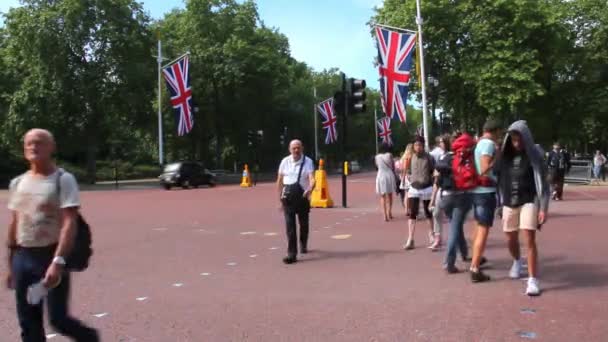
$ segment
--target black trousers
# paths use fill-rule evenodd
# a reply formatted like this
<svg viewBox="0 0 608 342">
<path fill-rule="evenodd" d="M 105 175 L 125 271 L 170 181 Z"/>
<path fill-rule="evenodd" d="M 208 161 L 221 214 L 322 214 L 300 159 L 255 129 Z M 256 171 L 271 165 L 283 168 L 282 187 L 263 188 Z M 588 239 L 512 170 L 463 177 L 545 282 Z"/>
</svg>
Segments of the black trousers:
<svg viewBox="0 0 608 342">
<path fill-rule="evenodd" d="M 550 169 L 549 172 L 550 183 L 557 199 L 562 200 L 563 198 L 563 192 L 565 177 L 565 171 L 553 170 Z"/>
<path fill-rule="evenodd" d="M 30 285 L 37 283 L 45 276 L 48 267 L 52 261 L 54 254 L 55 246 L 39 248 L 20 248 L 16 250 L 12 260 L 12 269 L 14 280 L 18 318 L 21 329 L 21 337 L 23 342 L 42 342 L 46 341 L 43 318 L 43 303 L 36 305 L 30 305 L 27 301 L 27 291 Z M 51 326 L 60 334 L 67 336 L 78 342 L 94 342 L 99 341 L 98 333 L 93 329 L 86 326 L 69 315 L 68 308 L 70 293 L 70 272 L 65 272 L 60 283 L 57 287 L 50 290 L 46 299 Z"/>
<path fill-rule="evenodd" d="M 303 199 L 300 203 L 293 205 L 285 205 L 284 209 L 284 213 L 286 224 L 286 233 L 288 241 L 288 256 L 292 257 L 296 257 L 298 253 L 297 236 L 296 215 L 300 226 L 300 247 L 307 248 L 309 232 L 309 222 L 310 204 L 307 199 Z"/>
</svg>

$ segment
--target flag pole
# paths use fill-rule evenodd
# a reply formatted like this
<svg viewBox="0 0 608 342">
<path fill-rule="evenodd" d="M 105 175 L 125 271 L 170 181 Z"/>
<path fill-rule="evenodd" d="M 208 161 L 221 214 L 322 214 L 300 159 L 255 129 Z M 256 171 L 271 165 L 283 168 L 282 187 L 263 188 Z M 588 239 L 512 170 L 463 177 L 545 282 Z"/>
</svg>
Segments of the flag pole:
<svg viewBox="0 0 608 342">
<path fill-rule="evenodd" d="M 377 155 L 379 153 L 378 138 L 378 126 L 377 107 L 375 99 L 374 102 L 374 119 L 375 137 L 375 149 Z"/>
<path fill-rule="evenodd" d="M 313 86 L 313 106 L 314 128 L 314 136 L 315 156 L 315 160 L 319 161 L 319 156 L 318 135 L 318 117 L 316 107 L 317 96 L 316 87 Z"/>
<path fill-rule="evenodd" d="M 421 73 L 421 87 L 422 95 L 423 117 L 423 124 L 424 132 L 425 146 L 428 151 L 429 148 L 429 141 L 427 113 L 426 83 L 425 71 L 424 64 L 424 52 L 423 47 L 422 28 L 423 20 L 421 15 L 421 11 L 420 0 L 416 0 L 417 12 L 416 22 L 418 27 L 418 37 L 419 53 Z"/>
<path fill-rule="evenodd" d="M 377 26 L 393 30 L 400 31 L 408 33 L 415 34 L 416 32 L 416 31 L 403 28 L 386 25 L 377 23 L 373 23 L 373 26 Z"/>
<path fill-rule="evenodd" d="M 158 54 L 157 58 L 158 66 L 158 137 L 159 159 L 159 165 L 162 167 L 164 163 L 163 156 L 163 140 L 162 117 L 162 90 L 161 86 L 162 86 L 161 78 L 162 68 L 162 52 L 160 36 L 160 30 L 158 33 Z"/>
</svg>

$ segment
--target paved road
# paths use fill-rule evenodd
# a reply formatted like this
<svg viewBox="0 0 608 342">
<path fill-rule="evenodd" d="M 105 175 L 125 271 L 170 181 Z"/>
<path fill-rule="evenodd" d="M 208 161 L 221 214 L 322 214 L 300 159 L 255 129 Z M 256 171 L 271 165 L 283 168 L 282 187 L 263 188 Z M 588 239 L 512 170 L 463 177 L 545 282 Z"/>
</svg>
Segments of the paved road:
<svg viewBox="0 0 608 342">
<path fill-rule="evenodd" d="M 467 274 L 447 275 L 441 269 L 442 253 L 433 253 L 422 247 L 408 253 L 400 249 L 406 230 L 405 216 L 396 206 L 397 219 L 390 223 L 382 222 L 373 193 L 373 175 L 357 175 L 351 180 L 349 209 L 313 210 L 312 217 L 311 253 L 298 264 L 287 266 L 281 263 L 285 247 L 282 218 L 277 209 L 274 185 L 265 184 L 253 189 L 241 189 L 233 186 L 183 191 L 148 190 L 83 193 L 84 213 L 94 227 L 95 253 L 91 270 L 75 276 L 73 312 L 101 330 L 105 341 L 522 341 L 521 332 L 537 341 L 608 341 L 608 270 L 606 258 L 608 188 L 599 187 L 567 188 L 566 201 L 553 204 L 551 220 L 540 236 L 543 296 L 531 299 L 523 295 L 523 281 L 513 281 L 506 278 L 510 262 L 502 235 L 497 228 L 492 231 L 487 254 L 492 263 L 488 272 L 494 279 L 491 283 L 471 285 Z M 18 333 L 12 293 L 0 290 L 0 341 L 16 341 Z M 417 234 L 417 242 L 422 245 L 427 226 L 423 223 Z M 331 180 L 331 192 L 337 201 L 339 197 L 337 180 Z M 0 234 L 5 235 L 6 215 L 0 215 Z M 5 264 L 0 262 L 0 272 L 4 274 Z M 0 196 L 0 205 L 5 207 L 6 201 Z M 49 341 L 65 341 L 60 336 Z"/>
</svg>

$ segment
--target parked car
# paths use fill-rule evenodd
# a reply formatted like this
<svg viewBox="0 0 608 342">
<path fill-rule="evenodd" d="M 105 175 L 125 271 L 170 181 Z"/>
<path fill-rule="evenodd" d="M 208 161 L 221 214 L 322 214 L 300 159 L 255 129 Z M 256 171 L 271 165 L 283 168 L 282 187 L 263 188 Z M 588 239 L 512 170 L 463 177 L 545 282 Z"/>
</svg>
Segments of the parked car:
<svg viewBox="0 0 608 342">
<path fill-rule="evenodd" d="M 202 185 L 215 186 L 217 182 L 215 174 L 206 169 L 200 164 L 196 162 L 185 161 L 183 162 L 179 162 L 168 164 L 164 167 L 163 173 L 159 177 L 161 185 L 167 190 L 171 189 L 172 187 L 177 186 L 187 189 L 191 187 L 197 187 Z"/>
</svg>

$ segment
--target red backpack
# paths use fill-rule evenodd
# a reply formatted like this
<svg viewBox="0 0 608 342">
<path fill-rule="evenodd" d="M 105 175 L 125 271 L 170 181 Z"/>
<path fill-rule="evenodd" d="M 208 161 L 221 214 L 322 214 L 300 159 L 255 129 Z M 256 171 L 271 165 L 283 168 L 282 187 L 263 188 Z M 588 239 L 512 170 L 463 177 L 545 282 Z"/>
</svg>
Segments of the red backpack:
<svg viewBox="0 0 608 342">
<path fill-rule="evenodd" d="M 471 136 L 465 133 L 461 135 L 453 142 L 452 147 L 454 154 L 452 162 L 452 171 L 455 188 L 460 191 L 465 191 L 473 189 L 481 183 L 475 166 L 474 155 L 475 141 Z"/>
</svg>

